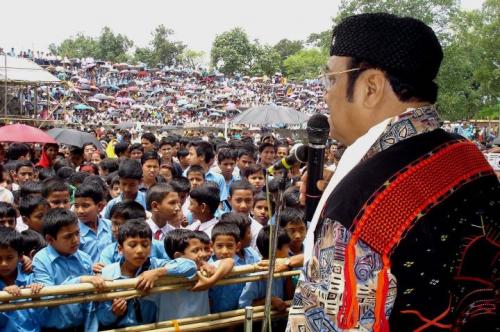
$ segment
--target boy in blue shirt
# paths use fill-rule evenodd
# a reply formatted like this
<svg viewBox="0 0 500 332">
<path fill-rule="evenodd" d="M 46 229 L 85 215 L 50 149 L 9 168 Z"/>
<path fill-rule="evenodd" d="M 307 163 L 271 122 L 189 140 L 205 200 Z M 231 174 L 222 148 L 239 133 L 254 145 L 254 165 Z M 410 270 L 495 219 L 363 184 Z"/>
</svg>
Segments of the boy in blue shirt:
<svg viewBox="0 0 500 332">
<path fill-rule="evenodd" d="M 99 212 L 104 207 L 102 190 L 90 184 L 82 184 L 77 189 L 75 193 L 75 199 L 74 210 L 79 220 L 80 232 L 80 245 L 79 249 L 88 254 L 91 258 L 94 264 L 98 265 L 101 253 L 107 245 L 111 244 L 112 240 L 111 224 L 110 220 L 100 218 Z M 96 266 L 99 271 L 101 266 Z"/>
<path fill-rule="evenodd" d="M 2 267 L 0 270 L 0 289 L 9 293 L 15 296 L 20 294 L 21 288 L 30 288 L 33 295 L 38 293 L 44 285 L 38 284 L 32 284 L 32 275 L 24 274 L 20 261 L 21 253 L 23 249 L 23 240 L 20 234 L 15 230 L 5 227 L 0 227 L 0 259 Z M 26 309 L 0 313 L 0 330 L 11 332 L 33 332 L 40 331 L 41 315 L 40 316 L 41 309 Z"/>
<path fill-rule="evenodd" d="M 106 247 L 102 252 L 100 257 L 99 262 L 104 266 L 121 261 L 122 256 L 118 248 L 118 241 L 119 228 L 129 220 L 134 219 L 139 219 L 146 220 L 146 213 L 142 205 L 134 201 L 127 201 L 125 202 L 120 202 L 113 206 L 111 210 L 111 227 L 113 238 L 113 242 Z M 151 257 L 167 259 L 168 257 L 165 252 L 164 246 L 162 241 L 153 240 L 152 244 Z"/>
<path fill-rule="evenodd" d="M 247 282 L 239 298 L 239 307 L 242 308 L 249 306 L 263 305 L 265 303 L 265 299 L 267 286 L 267 281 Z M 284 300 L 293 298 L 293 287 L 290 278 L 277 278 L 273 279 L 272 288 L 272 295 L 271 304 L 273 308 L 279 311 L 284 311 L 288 307 Z M 259 251 L 262 255 L 263 259 L 269 259 L 270 226 L 264 226 L 257 237 L 257 246 Z M 290 239 L 285 231 L 281 227 L 278 231 L 276 258 L 287 258 L 288 256 Z"/>
<path fill-rule="evenodd" d="M 241 245 L 240 240 L 240 231 L 237 225 L 232 222 L 220 222 L 214 226 L 212 233 L 212 245 L 216 260 L 234 258 L 235 264 L 238 260 L 237 254 L 240 250 Z M 215 286 L 209 290 L 209 296 L 211 308 L 211 313 L 221 312 L 238 309 L 238 301 L 245 284 L 242 283 L 223 286 Z"/>
<path fill-rule="evenodd" d="M 117 203 L 122 201 L 131 200 L 135 201 L 142 205 L 146 210 L 146 197 L 145 193 L 139 191 L 139 187 L 142 182 L 142 165 L 136 160 L 126 159 L 121 162 L 119 167 L 118 174 L 119 177 L 121 194 L 115 198 L 109 201 L 102 212 L 102 216 L 107 219 L 111 218 L 110 212 L 112 207 Z"/>
<path fill-rule="evenodd" d="M 209 314 L 209 308 L 208 289 L 225 276 L 232 270 L 234 263 L 232 259 L 228 258 L 218 262 L 217 268 L 211 276 L 205 277 L 202 273 L 198 272 L 198 282 L 190 291 L 184 290 L 159 294 L 157 301 L 158 314 L 157 315 L 157 320 L 162 321 Z M 195 232 L 185 229 L 177 229 L 168 233 L 164 239 L 165 249 L 168 256 L 175 259 L 184 258 L 194 261 L 199 270 L 203 270 L 207 273 L 213 272 L 206 265 L 207 263 L 203 260 L 205 256 L 205 251 L 201 242 Z M 154 286 L 154 282 L 162 275 L 164 275 L 164 271 L 155 272 L 155 270 L 144 272 L 140 277 L 137 288 L 147 290 Z M 194 274 L 188 277 L 194 277 Z"/>
<path fill-rule="evenodd" d="M 163 260 L 149 257 L 151 252 L 152 244 L 152 231 L 143 219 L 130 219 L 125 224 L 120 227 L 118 237 L 118 248 L 122 258 L 119 262 L 113 263 L 103 268 L 102 273 L 102 277 L 107 280 L 116 280 L 136 277 L 145 270 L 156 269 L 164 275 L 179 276 L 192 276 L 196 274 L 196 265 L 193 261 L 182 258 L 174 261 Z M 121 298 L 116 298 L 109 302 L 101 302 L 98 307 L 97 315 L 100 323 L 103 327 L 123 327 L 156 322 L 157 310 L 154 300 L 155 296 L 143 297 L 145 298 L 128 300 Z"/>
<path fill-rule="evenodd" d="M 258 263 L 261 259 L 260 255 L 255 249 L 250 246 L 252 241 L 251 223 L 251 219 L 247 215 L 240 213 L 232 212 L 222 214 L 220 222 L 230 222 L 235 224 L 238 226 L 240 233 L 240 249 L 237 253 L 234 258 L 236 266 L 246 265 Z"/>
<path fill-rule="evenodd" d="M 92 261 L 89 255 L 78 249 L 80 244 L 80 232 L 77 216 L 71 211 L 60 208 L 55 208 L 48 211 L 43 220 L 42 234 L 48 244 L 46 248 L 42 249 L 34 256 L 33 267 L 34 281 L 46 286 L 83 283 L 92 283 L 98 291 L 104 288 L 105 283 L 101 276 L 92 276 Z M 98 324 L 93 303 L 77 303 L 48 308 L 42 322 L 42 331 L 55 331 L 69 329 L 73 331 L 97 331 Z"/>
</svg>

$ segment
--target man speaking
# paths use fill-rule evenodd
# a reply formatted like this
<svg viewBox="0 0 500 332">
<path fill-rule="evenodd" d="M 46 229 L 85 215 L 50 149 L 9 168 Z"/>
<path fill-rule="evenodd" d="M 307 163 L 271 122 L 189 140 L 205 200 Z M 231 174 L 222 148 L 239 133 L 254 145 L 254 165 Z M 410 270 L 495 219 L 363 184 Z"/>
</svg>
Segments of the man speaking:
<svg viewBox="0 0 500 332">
<path fill-rule="evenodd" d="M 493 171 L 474 144 L 460 136 L 440 130 L 440 120 L 436 111 L 437 86 L 435 82 L 443 55 L 441 46 L 433 30 L 419 20 L 380 13 L 350 16 L 334 28 L 328 64 L 324 76 L 326 90 L 324 98 L 329 107 L 331 136 L 349 146 L 325 189 L 309 228 L 305 243 L 303 276 L 297 287 L 289 317 L 288 331 L 443 331 L 447 330 L 488 331 L 496 327 L 494 281 L 499 276 L 498 255 L 500 188 Z"/>
</svg>

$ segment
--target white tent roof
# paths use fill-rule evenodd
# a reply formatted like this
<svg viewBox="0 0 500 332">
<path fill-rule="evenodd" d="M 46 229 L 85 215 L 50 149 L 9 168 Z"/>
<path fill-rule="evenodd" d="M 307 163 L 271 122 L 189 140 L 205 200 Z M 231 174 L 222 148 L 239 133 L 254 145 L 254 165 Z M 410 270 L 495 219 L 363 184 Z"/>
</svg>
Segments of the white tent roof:
<svg viewBox="0 0 500 332">
<path fill-rule="evenodd" d="M 7 75 L 7 82 L 14 83 L 59 83 L 60 80 L 31 60 L 24 58 L 0 55 L 0 83 L 4 82 Z M 7 58 L 7 62 L 5 62 L 5 57 Z"/>
</svg>

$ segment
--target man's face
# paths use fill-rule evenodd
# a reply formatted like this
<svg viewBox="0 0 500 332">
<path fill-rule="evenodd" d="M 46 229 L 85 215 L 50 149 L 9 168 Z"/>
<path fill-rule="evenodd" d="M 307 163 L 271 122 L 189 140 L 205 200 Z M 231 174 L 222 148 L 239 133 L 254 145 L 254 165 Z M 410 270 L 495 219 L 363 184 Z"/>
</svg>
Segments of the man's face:
<svg viewBox="0 0 500 332">
<path fill-rule="evenodd" d="M 145 161 L 143 165 L 142 164 L 143 176 L 146 179 L 155 179 L 155 178 L 159 173 L 159 164 L 158 160 L 151 159 L 146 161 Z"/>
<path fill-rule="evenodd" d="M 132 150 L 130 154 L 130 158 L 134 160 L 138 160 L 140 161 L 142 157 L 143 153 L 142 151 L 138 149 L 133 149 L 135 150 Z"/>
<path fill-rule="evenodd" d="M 161 146 L 160 151 L 159 151 L 162 158 L 162 159 L 170 161 L 172 159 L 173 151 L 174 151 L 172 146 L 168 144 L 165 144 Z"/>
<path fill-rule="evenodd" d="M 229 178 L 231 177 L 235 167 L 235 161 L 232 159 L 225 159 L 221 161 L 219 161 L 219 166 L 224 177 Z"/>
<path fill-rule="evenodd" d="M 330 135 L 337 140 L 346 144 L 351 144 L 359 137 L 364 134 L 363 129 L 366 125 L 368 114 L 361 112 L 356 102 L 356 88 L 354 89 L 353 102 L 347 101 L 348 72 L 336 75 L 330 76 L 331 82 L 331 87 L 325 92 L 324 99 L 328 106 L 330 113 L 329 123 L 330 125 Z M 328 72 L 341 72 L 349 69 L 350 58 L 345 57 L 331 56 L 328 62 Z"/>
<path fill-rule="evenodd" d="M 248 155 L 242 155 L 237 161 L 238 168 L 243 172 L 245 170 L 251 165 L 255 164 L 255 160 Z"/>
<path fill-rule="evenodd" d="M 205 181 L 204 176 L 201 174 L 197 172 L 190 172 L 188 175 L 188 179 L 190 183 L 191 187 L 191 190 L 201 186 Z"/>
<path fill-rule="evenodd" d="M 125 179 L 120 178 L 119 183 L 120 181 L 120 188 L 124 198 L 126 199 L 135 200 L 141 180 L 123 178 Z"/>
<path fill-rule="evenodd" d="M 34 174 L 33 169 L 32 167 L 28 167 L 24 166 L 19 168 L 16 174 L 17 183 L 20 185 L 22 185 L 25 183 L 34 179 Z"/>
<path fill-rule="evenodd" d="M 144 150 L 144 152 L 151 151 L 155 148 L 154 147 L 152 143 L 148 140 L 144 138 L 141 139 L 141 144 Z"/>
<path fill-rule="evenodd" d="M 283 146 L 279 147 L 278 146 L 277 152 L 278 153 L 276 153 L 279 159 L 280 159 L 284 158 L 288 156 L 288 148 Z"/>
<path fill-rule="evenodd" d="M 84 149 L 84 156 L 85 160 L 90 161 L 91 159 L 92 153 L 96 151 L 96 148 L 92 145 L 86 145 Z"/>
<path fill-rule="evenodd" d="M 230 198 L 230 204 L 234 212 L 241 213 L 248 215 L 253 207 L 253 194 L 252 190 L 242 190 L 238 189 L 240 190 L 235 190 L 233 194 Z"/>
<path fill-rule="evenodd" d="M 265 147 L 261 153 L 261 162 L 264 164 L 272 164 L 275 160 L 276 153 L 274 148 L 272 147 Z"/>
<path fill-rule="evenodd" d="M 190 147 L 189 149 L 189 153 L 188 157 L 189 165 L 202 165 L 204 160 L 202 156 L 198 156 L 194 147 Z"/>
</svg>

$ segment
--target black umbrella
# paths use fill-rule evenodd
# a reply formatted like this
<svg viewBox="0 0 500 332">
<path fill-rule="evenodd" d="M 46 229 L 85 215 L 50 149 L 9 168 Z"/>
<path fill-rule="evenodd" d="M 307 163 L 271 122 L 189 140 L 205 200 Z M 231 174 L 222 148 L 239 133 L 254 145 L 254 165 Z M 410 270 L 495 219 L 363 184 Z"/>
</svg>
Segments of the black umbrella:
<svg viewBox="0 0 500 332">
<path fill-rule="evenodd" d="M 124 123 L 120 123 L 116 125 L 116 129 L 129 129 L 134 127 L 135 125 L 135 123 L 129 122 L 122 122 Z"/>
<path fill-rule="evenodd" d="M 53 137 L 57 142 L 61 144 L 65 144 L 79 147 L 83 147 L 83 145 L 87 143 L 91 143 L 97 148 L 103 152 L 102 144 L 97 140 L 95 136 L 89 133 L 79 131 L 74 129 L 62 128 L 54 128 L 47 131 L 47 134 Z"/>
<path fill-rule="evenodd" d="M 237 124 L 260 125 L 291 124 L 299 124 L 306 123 L 310 117 L 303 112 L 297 111 L 291 108 L 273 105 L 265 105 L 251 108 L 248 110 L 243 112 L 235 117 L 230 123 Z"/>
</svg>

